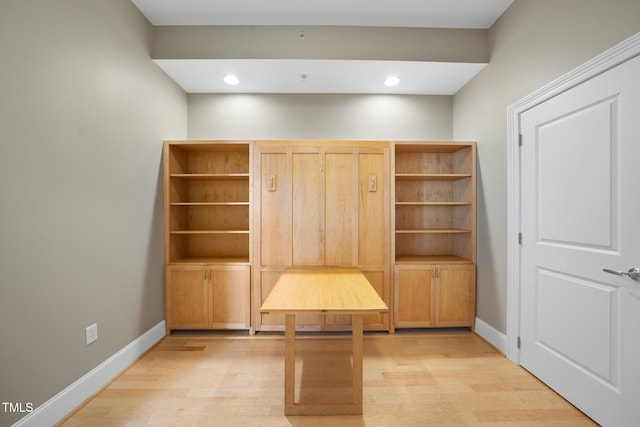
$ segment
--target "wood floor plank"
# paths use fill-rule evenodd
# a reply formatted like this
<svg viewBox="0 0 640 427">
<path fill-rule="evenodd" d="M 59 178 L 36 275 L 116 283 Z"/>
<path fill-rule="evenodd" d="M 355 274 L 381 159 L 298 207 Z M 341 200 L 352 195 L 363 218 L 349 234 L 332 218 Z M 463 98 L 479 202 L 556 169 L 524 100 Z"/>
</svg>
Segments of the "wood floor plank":
<svg viewBox="0 0 640 427">
<path fill-rule="evenodd" d="M 400 333 L 364 335 L 363 416 L 284 416 L 284 337 L 277 335 L 236 336 L 232 335 L 173 335 L 168 337 L 59 425 L 63 427 L 106 426 L 202 426 L 311 427 L 464 426 L 481 427 L 598 426 L 596 424 L 522 368 L 508 361 L 484 341 L 472 333 Z M 296 399 L 333 402 L 351 394 L 351 337 L 347 335 L 310 335 L 296 337 Z"/>
</svg>

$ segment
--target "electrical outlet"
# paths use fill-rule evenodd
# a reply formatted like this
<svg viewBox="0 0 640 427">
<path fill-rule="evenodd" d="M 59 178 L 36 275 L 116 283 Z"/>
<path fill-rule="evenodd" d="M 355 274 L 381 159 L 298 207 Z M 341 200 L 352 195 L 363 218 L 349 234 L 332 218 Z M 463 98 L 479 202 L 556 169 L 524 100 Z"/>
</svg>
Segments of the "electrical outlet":
<svg viewBox="0 0 640 427">
<path fill-rule="evenodd" d="M 85 328 L 85 333 L 86 345 L 88 345 L 94 342 L 98 339 L 98 330 L 97 323 L 95 323 Z"/>
</svg>

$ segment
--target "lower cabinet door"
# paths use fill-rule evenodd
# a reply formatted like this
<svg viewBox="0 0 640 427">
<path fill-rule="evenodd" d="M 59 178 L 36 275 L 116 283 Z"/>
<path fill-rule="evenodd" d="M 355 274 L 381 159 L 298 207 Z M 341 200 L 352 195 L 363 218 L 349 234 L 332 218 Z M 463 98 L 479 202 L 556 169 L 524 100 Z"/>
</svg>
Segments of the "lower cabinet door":
<svg viewBox="0 0 640 427">
<path fill-rule="evenodd" d="M 206 329 L 209 324 L 209 306 L 207 269 L 203 266 L 174 265 L 167 267 L 166 304 L 167 329 Z"/>
<path fill-rule="evenodd" d="M 250 265 L 216 265 L 212 266 L 192 265 L 172 265 L 167 268 L 166 303 L 167 330 L 190 329 L 250 329 Z"/>
<path fill-rule="evenodd" d="M 250 325 L 250 266 L 239 265 L 241 266 L 222 266 L 211 267 L 210 280 L 210 328 L 215 329 L 249 329 Z"/>
<path fill-rule="evenodd" d="M 437 270 L 436 303 L 435 322 L 436 326 L 445 327 L 456 327 L 469 326 L 473 329 L 475 317 L 475 266 L 471 264 L 463 264 L 461 265 L 439 265 Z"/>
<path fill-rule="evenodd" d="M 430 327 L 434 325 L 434 287 L 435 271 L 436 267 L 433 265 L 413 265 L 409 266 L 396 266 L 394 271 L 395 277 L 395 292 L 394 323 L 396 328 L 426 327 Z"/>
<path fill-rule="evenodd" d="M 414 265 L 395 265 L 394 287 L 395 291 L 394 324 L 396 328 L 453 327 L 474 327 L 475 313 L 475 265 L 471 264 L 418 264 Z"/>
</svg>

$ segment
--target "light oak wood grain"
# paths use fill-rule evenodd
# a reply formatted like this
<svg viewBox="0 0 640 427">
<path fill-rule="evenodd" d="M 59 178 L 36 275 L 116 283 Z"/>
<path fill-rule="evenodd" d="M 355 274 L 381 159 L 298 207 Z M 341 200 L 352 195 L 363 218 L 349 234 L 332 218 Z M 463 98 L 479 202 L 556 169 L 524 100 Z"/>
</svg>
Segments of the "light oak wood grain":
<svg viewBox="0 0 640 427">
<path fill-rule="evenodd" d="M 276 313 L 305 313 L 358 314 L 381 312 L 388 312 L 388 307 L 368 281 L 362 272 L 357 269 L 313 268 L 288 268 L 280 277 L 261 307 L 261 312 Z"/>
<path fill-rule="evenodd" d="M 390 198 L 390 142 L 348 141 L 255 141 L 252 176 L 260 178 L 252 206 L 254 255 L 253 260 L 253 320 L 256 331 L 282 331 L 284 327 L 284 316 L 259 311 L 267 296 L 264 292 L 273 288 L 275 274 L 290 266 L 311 266 L 358 267 L 368 275 L 375 284 L 375 289 L 387 305 L 391 305 Z M 298 314 L 296 318 L 297 329 L 310 330 L 351 330 L 351 316 L 343 314 L 326 315 Z M 364 316 L 365 330 L 388 330 L 391 322 L 388 314 L 375 313 Z M 277 176 L 277 188 L 269 188 L 272 174 Z M 375 188 L 369 188 L 371 178 L 376 182 Z"/>
<path fill-rule="evenodd" d="M 271 335 L 244 336 L 223 334 L 177 334 L 167 337 L 110 384 L 59 425 L 66 427 L 137 426 L 300 427 L 414 427 L 437 426 L 504 427 L 597 427 L 595 423 L 522 368 L 508 361 L 474 333 L 437 333 L 365 334 L 363 341 L 364 366 L 363 387 L 363 414 L 358 416 L 283 416 L 284 337 Z M 350 397 L 351 341 L 349 336 L 297 336 L 296 368 L 300 373 L 297 379 L 297 400 L 312 400 L 330 403 Z"/>
<path fill-rule="evenodd" d="M 285 314 L 285 372 L 284 411 L 285 415 L 330 415 L 362 414 L 363 338 L 363 323 L 362 314 L 373 312 L 387 312 L 388 308 L 362 272 L 357 269 L 316 268 L 289 268 L 284 271 L 262 306 L 261 312 L 273 312 Z M 315 313 L 325 315 L 336 313 L 351 314 L 352 336 L 352 350 L 351 397 L 348 401 L 325 404 L 316 402 L 306 403 L 295 401 L 295 340 L 296 318 L 297 313 Z"/>
</svg>

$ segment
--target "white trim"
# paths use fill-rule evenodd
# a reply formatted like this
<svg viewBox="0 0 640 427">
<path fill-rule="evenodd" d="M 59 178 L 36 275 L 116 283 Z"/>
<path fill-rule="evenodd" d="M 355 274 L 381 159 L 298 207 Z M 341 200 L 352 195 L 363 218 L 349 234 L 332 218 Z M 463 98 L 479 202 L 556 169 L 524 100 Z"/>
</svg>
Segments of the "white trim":
<svg viewBox="0 0 640 427">
<path fill-rule="evenodd" d="M 492 345 L 501 352 L 506 354 L 507 342 L 507 336 L 497 330 L 487 323 L 476 317 L 475 323 L 474 332 Z"/>
<path fill-rule="evenodd" d="M 166 333 L 165 321 L 163 320 L 82 377 L 14 424 L 12 427 L 34 426 L 32 427 L 54 425 L 107 384 L 156 343 L 164 337 Z"/>
<path fill-rule="evenodd" d="M 640 54 L 640 32 L 599 55 L 556 80 L 507 107 L 507 139 L 508 161 L 508 239 L 507 304 L 507 347 L 505 353 L 507 358 L 519 364 L 519 351 L 517 347 L 517 339 L 520 328 L 520 247 L 518 243 L 518 233 L 521 229 L 520 218 L 520 202 L 521 198 L 520 187 L 520 154 L 519 145 L 520 123 L 520 115 L 543 102 L 584 82 Z M 527 239 L 527 235 L 522 238 Z"/>
</svg>

